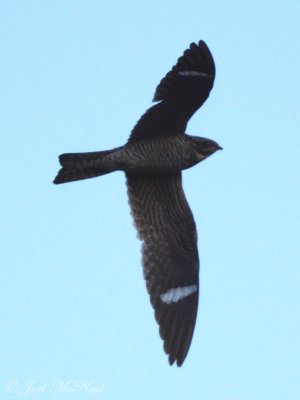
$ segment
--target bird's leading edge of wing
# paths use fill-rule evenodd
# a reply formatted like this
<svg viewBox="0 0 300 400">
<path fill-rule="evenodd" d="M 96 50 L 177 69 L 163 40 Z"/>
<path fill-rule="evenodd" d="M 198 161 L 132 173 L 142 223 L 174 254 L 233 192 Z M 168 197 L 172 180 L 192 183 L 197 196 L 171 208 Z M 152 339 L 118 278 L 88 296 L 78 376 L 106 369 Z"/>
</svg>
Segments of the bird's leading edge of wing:
<svg viewBox="0 0 300 400">
<path fill-rule="evenodd" d="M 160 82 L 156 89 L 153 101 L 161 101 L 147 110 L 137 123 L 130 136 L 129 142 L 150 137 L 183 134 L 189 119 L 208 97 L 213 85 L 215 77 L 215 64 L 211 53 L 204 41 L 199 41 L 199 44 L 192 43 L 173 67 Z"/>
<path fill-rule="evenodd" d="M 213 58 L 208 47 L 204 41 L 199 41 L 198 45 L 192 42 L 189 49 L 185 50 L 183 55 L 179 58 L 177 62 L 161 81 L 157 87 L 155 92 L 153 101 L 167 100 L 172 101 L 177 98 L 179 99 L 184 98 L 191 103 L 197 104 L 201 105 L 206 100 L 213 85 L 215 74 L 215 66 Z"/>
<path fill-rule="evenodd" d="M 143 242 L 142 248 L 144 277 L 152 305 L 155 311 L 155 317 L 160 327 L 160 335 L 164 342 L 164 350 L 169 356 L 170 365 L 176 361 L 179 366 L 183 363 L 190 347 L 196 320 L 199 291 L 199 263 L 197 247 L 197 236 L 195 224 L 192 213 L 187 202 L 182 188 L 181 173 L 175 175 L 162 177 L 154 176 L 141 176 L 126 174 L 129 199 L 132 213 L 140 238 Z"/>
</svg>

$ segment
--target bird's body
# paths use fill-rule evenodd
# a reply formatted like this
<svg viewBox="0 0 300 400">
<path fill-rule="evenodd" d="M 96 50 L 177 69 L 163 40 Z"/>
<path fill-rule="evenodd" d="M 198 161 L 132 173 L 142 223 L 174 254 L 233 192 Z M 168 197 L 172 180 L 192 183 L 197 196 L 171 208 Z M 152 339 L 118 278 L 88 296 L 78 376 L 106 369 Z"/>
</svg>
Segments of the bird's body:
<svg viewBox="0 0 300 400">
<path fill-rule="evenodd" d="M 169 357 L 170 364 L 182 365 L 189 349 L 193 334 L 196 319 L 199 291 L 199 261 L 197 247 L 197 235 L 194 219 L 183 192 L 181 180 L 181 171 L 191 167 L 208 157 L 221 147 L 215 142 L 209 139 L 187 135 L 185 129 L 189 118 L 205 101 L 213 85 L 215 70 L 213 59 L 205 43 L 201 40 L 198 45 L 193 43 L 157 87 L 153 101 L 161 101 L 146 111 L 134 128 L 127 143 L 123 146 L 111 150 L 87 153 L 75 153 L 62 154 L 59 158 L 62 167 L 54 181 L 57 184 L 99 176 L 115 171 L 124 171 L 126 176 L 129 200 L 133 217 L 143 244 L 142 248 L 144 275 L 151 302 L 155 310 L 155 317 L 160 326 L 160 334 L 164 342 L 164 348 Z"/>
<path fill-rule="evenodd" d="M 206 158 L 206 155 L 201 153 L 201 148 L 199 149 L 203 142 L 208 140 L 188 135 L 177 135 L 158 138 L 143 139 L 109 151 L 105 154 L 101 152 L 73 154 L 65 154 L 61 156 L 62 166 L 68 160 L 68 167 L 73 166 L 79 171 L 95 169 L 101 176 L 103 171 L 111 172 L 116 171 L 123 171 L 127 173 L 151 175 L 152 174 L 161 174 L 165 175 L 175 173 L 191 167 Z M 61 171 L 60 179 L 64 179 L 69 172 L 68 169 Z M 208 141 L 209 152 L 211 151 L 212 141 Z M 215 151 L 219 148 L 217 144 L 213 142 L 215 146 Z"/>
<path fill-rule="evenodd" d="M 196 162 L 196 153 L 194 150 L 194 144 L 191 138 L 185 135 L 179 135 L 175 136 L 172 136 L 160 138 L 154 138 L 146 139 L 132 143 L 128 143 L 124 148 L 119 151 L 120 169 L 128 173 L 147 174 L 165 174 L 174 173 L 190 167 L 194 163 Z"/>
</svg>

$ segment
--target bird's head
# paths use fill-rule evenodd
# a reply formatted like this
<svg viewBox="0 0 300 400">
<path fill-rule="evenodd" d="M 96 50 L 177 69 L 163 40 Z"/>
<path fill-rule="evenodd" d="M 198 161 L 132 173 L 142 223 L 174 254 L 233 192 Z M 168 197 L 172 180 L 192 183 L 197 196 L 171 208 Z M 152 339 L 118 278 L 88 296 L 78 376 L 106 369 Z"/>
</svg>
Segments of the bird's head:
<svg viewBox="0 0 300 400">
<path fill-rule="evenodd" d="M 197 153 L 202 156 L 203 160 L 204 159 L 208 157 L 218 150 L 222 150 L 222 147 L 216 142 L 210 139 L 205 138 L 201 137 L 193 137 L 194 142 L 195 140 L 196 145 Z"/>
</svg>

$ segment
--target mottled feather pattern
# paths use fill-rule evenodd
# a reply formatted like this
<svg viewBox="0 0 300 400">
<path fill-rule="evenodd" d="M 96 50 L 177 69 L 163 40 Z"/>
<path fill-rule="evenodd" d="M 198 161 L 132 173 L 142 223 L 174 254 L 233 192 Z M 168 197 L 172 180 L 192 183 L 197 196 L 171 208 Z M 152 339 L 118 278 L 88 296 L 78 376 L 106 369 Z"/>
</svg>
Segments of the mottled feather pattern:
<svg viewBox="0 0 300 400">
<path fill-rule="evenodd" d="M 136 227 L 143 242 L 142 248 L 144 276 L 151 303 L 155 310 L 155 317 L 160 326 L 160 334 L 164 342 L 165 351 L 169 354 L 169 360 L 172 364 L 176 359 L 179 366 L 182 363 L 188 351 L 195 324 L 198 300 L 198 291 L 190 296 L 175 304 L 167 305 L 162 302 L 160 295 L 169 289 L 185 286 L 198 284 L 198 274 L 199 266 L 196 229 L 193 217 L 183 192 L 181 184 L 181 173 L 172 176 L 160 177 L 151 176 L 141 177 L 127 174 L 127 183 L 129 200 Z M 179 343 L 174 346 L 174 340 Z"/>
<path fill-rule="evenodd" d="M 118 151 L 121 147 L 110 150 L 94 152 L 76 153 L 67 153 L 59 155 L 59 161 L 62 167 L 59 171 L 54 181 L 56 184 L 85 179 L 99 176 L 104 175 L 114 170 L 113 166 L 114 166 L 113 160 Z"/>
<path fill-rule="evenodd" d="M 126 175 L 129 201 L 135 225 L 142 243 L 142 260 L 144 276 L 151 303 L 155 311 L 155 318 L 159 325 L 159 331 L 164 343 L 164 350 L 169 356 L 169 363 L 181 366 L 185 359 L 191 343 L 196 321 L 199 293 L 199 263 L 196 228 L 193 216 L 184 194 L 182 186 L 181 171 L 191 167 L 208 157 L 221 148 L 215 141 L 206 138 L 187 135 L 186 130 L 189 119 L 207 99 L 214 84 L 215 66 L 213 58 L 204 41 L 190 45 L 177 62 L 161 80 L 156 89 L 153 101 L 158 102 L 147 110 L 136 123 L 125 145 L 108 151 L 62 154 L 59 158 L 62 167 L 53 182 L 57 184 L 99 176 L 115 171 L 124 171 Z"/>
</svg>

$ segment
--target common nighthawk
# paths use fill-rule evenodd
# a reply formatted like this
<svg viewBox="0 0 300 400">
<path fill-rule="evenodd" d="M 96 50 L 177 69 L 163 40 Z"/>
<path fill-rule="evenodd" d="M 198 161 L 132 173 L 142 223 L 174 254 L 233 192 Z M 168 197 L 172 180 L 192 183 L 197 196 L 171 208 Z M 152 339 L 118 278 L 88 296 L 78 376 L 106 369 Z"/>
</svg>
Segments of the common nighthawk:
<svg viewBox="0 0 300 400">
<path fill-rule="evenodd" d="M 191 343 L 196 320 L 199 292 L 199 264 L 196 228 L 192 213 L 183 192 L 181 171 L 191 167 L 208 157 L 221 148 L 216 142 L 206 138 L 187 135 L 185 131 L 189 119 L 208 97 L 215 78 L 215 67 L 212 55 L 204 41 L 199 41 L 198 45 L 193 42 L 158 85 L 155 92 L 153 101 L 159 102 L 147 110 L 137 123 L 125 145 L 111 150 L 85 153 L 63 154 L 59 156 L 61 167 L 53 183 L 57 184 L 100 176 L 115 171 L 125 171 L 130 207 L 139 236 L 142 241 L 142 263 L 147 288 L 159 328 L 160 335 L 164 342 L 164 350 L 169 356 L 171 366 L 176 360 L 178 367 L 184 362 Z"/>
</svg>

